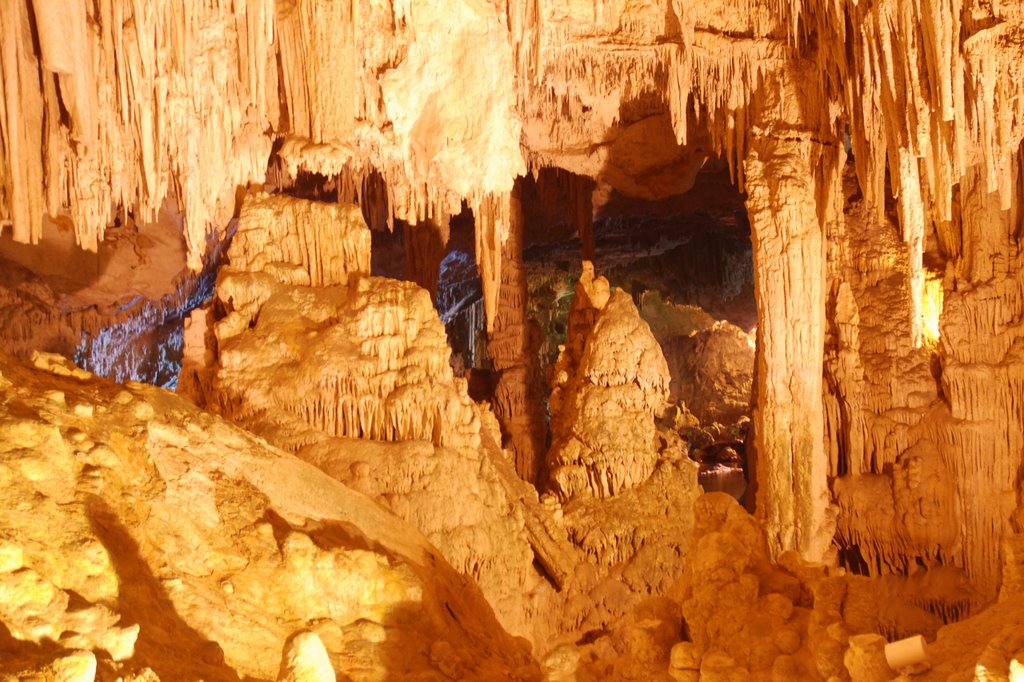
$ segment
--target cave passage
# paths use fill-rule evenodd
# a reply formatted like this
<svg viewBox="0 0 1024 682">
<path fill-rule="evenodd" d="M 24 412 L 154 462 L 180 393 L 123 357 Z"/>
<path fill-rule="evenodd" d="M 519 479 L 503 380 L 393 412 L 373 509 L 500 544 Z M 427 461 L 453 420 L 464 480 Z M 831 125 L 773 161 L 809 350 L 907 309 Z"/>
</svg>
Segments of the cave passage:
<svg viewBox="0 0 1024 682">
<path fill-rule="evenodd" d="M 700 479 L 706 490 L 721 490 L 740 498 L 746 485 L 744 467 L 752 387 L 756 322 L 750 229 L 743 201 L 724 170 L 713 162 L 699 174 L 692 192 L 657 202 L 624 198 L 612 192 L 593 213 L 592 232 L 596 272 L 629 295 L 662 347 L 671 373 L 670 405 L 661 419 L 661 427 L 676 430 L 692 458 L 701 463 Z M 528 180 L 521 191 L 525 238 L 522 252 L 527 294 L 528 345 L 540 371 L 533 373 L 536 393 L 544 401 L 545 427 L 550 420 L 548 368 L 554 364 L 566 339 L 569 313 L 581 271 L 582 240 L 572 221 L 565 218 L 567 197 L 544 186 L 545 173 L 536 180 Z M 439 262 L 434 300 L 451 344 L 453 371 L 467 378 L 473 399 L 493 401 L 500 377 L 488 352 L 482 290 L 474 256 L 472 215 L 464 212 L 451 220 L 449 241 Z M 411 278 L 410 259 L 401 252 L 410 249 L 409 231 L 397 229 L 392 233 L 374 233 L 374 274 Z"/>
<path fill-rule="evenodd" d="M 154 221 L 137 221 L 130 212 L 120 212 L 93 253 L 76 246 L 67 216 L 44 219 L 40 244 L 29 246 L 16 243 L 6 232 L 0 239 L 0 333 L 4 351 L 27 358 L 34 351 L 57 353 L 73 359 L 79 367 L 117 382 L 137 381 L 175 390 L 183 354 L 183 335 L 188 315 L 211 297 L 224 244 L 217 233 L 210 236 L 201 271 L 193 272 L 187 267 L 185 243 L 182 238 L 182 217 L 174 200 L 167 200 Z"/>
</svg>

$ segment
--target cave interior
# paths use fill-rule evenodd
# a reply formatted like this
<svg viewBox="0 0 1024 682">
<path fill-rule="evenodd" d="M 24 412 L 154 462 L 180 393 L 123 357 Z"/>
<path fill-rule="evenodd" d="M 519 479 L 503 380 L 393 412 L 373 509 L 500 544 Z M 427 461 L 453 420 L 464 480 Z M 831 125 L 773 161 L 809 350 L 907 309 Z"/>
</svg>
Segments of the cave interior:
<svg viewBox="0 0 1024 682">
<path fill-rule="evenodd" d="M 572 680 L 767 681 L 1024 680 L 1024 5 L 1016 0 L 188 0 L 3 0 L 0 16 L 0 680 L 107 681 Z"/>
</svg>

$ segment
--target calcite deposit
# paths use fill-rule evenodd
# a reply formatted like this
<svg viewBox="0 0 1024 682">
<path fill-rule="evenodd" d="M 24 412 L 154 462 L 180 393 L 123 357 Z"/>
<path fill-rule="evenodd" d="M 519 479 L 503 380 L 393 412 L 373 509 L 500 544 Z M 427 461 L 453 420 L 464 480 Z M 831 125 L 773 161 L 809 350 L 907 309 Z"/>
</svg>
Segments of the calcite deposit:
<svg viewBox="0 0 1024 682">
<path fill-rule="evenodd" d="M 667 392 L 664 361 L 650 332 L 640 354 L 649 356 L 650 397 L 638 392 L 634 428 L 647 434 L 629 492 L 605 503 L 600 498 L 626 490 L 594 491 L 595 500 L 562 507 L 554 498 L 539 499 L 537 490 L 519 476 L 516 451 L 503 449 L 498 416 L 469 398 L 465 379 L 452 375 L 441 323 L 426 291 L 411 283 L 360 274 L 370 254 L 356 245 L 368 243 L 369 230 L 356 210 L 336 210 L 303 199 L 248 196 L 211 305 L 191 317 L 181 391 L 372 498 L 422 531 L 456 568 L 477 580 L 504 626 L 546 650 L 552 638 L 604 627 L 650 590 L 662 590 L 678 569 L 665 561 L 681 552 L 690 527 L 689 507 L 697 493 L 696 465 L 656 438 L 655 412 Z M 628 298 L 620 292 L 605 300 L 606 306 L 626 306 L 628 327 L 619 328 L 616 314 L 599 317 L 593 333 L 628 347 L 627 334 L 645 327 Z M 594 391 L 616 384 L 605 375 L 627 365 L 602 354 L 595 343 L 580 377 Z M 262 249 L 259 262 L 248 257 L 255 244 L 315 243 L 303 233 L 344 235 L 333 243 L 318 241 L 319 249 Z M 308 273 L 334 258 L 348 280 L 311 281 Z M 578 410 L 559 418 L 570 432 L 591 433 L 595 426 Z M 613 458 L 614 432 L 608 432 L 602 447 Z"/>
<path fill-rule="evenodd" d="M 1021 673 L 1018 595 L 1024 582 L 1024 262 L 1024 4 L 1013 0 L 181 0 L 8 0 L 0 3 L 0 363 L 5 478 L 0 510 L 0 673 L 22 679 L 508 679 L 963 679 L 1008 679 Z M 885 642 L 922 634 L 931 660 L 910 670 L 885 669 Z M 737 502 L 697 490 L 719 466 L 729 469 Z M 131 380 L 178 388 L 192 403 Z"/>
<path fill-rule="evenodd" d="M 279 449 L 167 392 L 139 384 L 121 386 L 95 378 L 59 357 L 37 355 L 34 370 L 2 357 L 0 498 L 4 509 L 0 547 L 0 617 L 4 624 L 0 670 L 19 679 L 314 679 L 303 669 L 335 670 L 339 679 L 393 679 L 416 675 L 540 679 L 540 669 L 523 647 L 502 631 L 477 586 L 451 568 L 422 535 L 358 493 Z"/>
<path fill-rule="evenodd" d="M 610 291 L 608 280 L 595 276 L 592 265 L 585 263 L 569 317 L 567 345 L 551 370 L 553 389 L 551 399 L 553 441 L 547 464 L 551 489 L 565 500 L 580 496 L 611 497 L 644 481 L 651 473 L 658 456 L 655 420 L 665 406 L 669 383 L 668 368 L 661 350 L 649 328 L 641 319 L 629 296 L 621 290 Z"/>
<path fill-rule="evenodd" d="M 198 312 L 191 323 L 209 329 L 209 335 L 197 334 L 184 370 L 192 377 L 183 389 L 198 401 L 376 498 L 421 529 L 458 568 L 479 580 L 511 629 L 525 631 L 525 605 L 515 603 L 530 588 L 532 555 L 523 522 L 501 484 L 493 454 L 484 448 L 484 417 L 467 395 L 465 379 L 453 377 L 444 330 L 427 292 L 412 283 L 368 276 L 370 232 L 356 206 L 341 207 L 286 197 L 247 196 L 228 255 L 231 264 L 221 270 L 210 312 Z"/>
</svg>

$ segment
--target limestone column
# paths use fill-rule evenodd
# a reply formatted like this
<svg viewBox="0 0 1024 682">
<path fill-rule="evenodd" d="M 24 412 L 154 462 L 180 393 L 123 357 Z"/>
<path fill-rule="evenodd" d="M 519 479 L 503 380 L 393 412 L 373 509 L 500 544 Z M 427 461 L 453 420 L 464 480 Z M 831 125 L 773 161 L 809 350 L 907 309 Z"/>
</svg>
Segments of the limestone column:
<svg viewBox="0 0 1024 682">
<path fill-rule="evenodd" d="M 531 334 L 527 311 L 527 286 L 523 260 L 523 242 L 524 224 L 521 203 L 521 184 L 524 179 L 519 178 L 511 196 L 508 237 L 501 249 L 501 270 L 497 312 L 493 326 L 489 334 L 488 350 L 498 376 L 493 405 L 506 442 L 514 453 L 516 470 L 524 480 L 535 484 L 544 449 L 545 424 L 540 391 L 536 333 Z"/>
<path fill-rule="evenodd" d="M 581 241 L 581 254 L 582 260 L 594 263 L 596 259 L 596 250 L 593 220 L 593 204 L 592 197 L 595 183 L 589 178 L 576 175 L 570 175 L 568 183 L 570 222 L 575 228 Z"/>
<path fill-rule="evenodd" d="M 753 431 L 755 435 L 757 510 L 765 525 L 773 554 L 796 549 L 807 559 L 820 560 L 830 546 L 834 523 L 830 510 L 824 437 L 822 378 L 825 311 L 825 252 L 824 229 L 819 204 L 826 193 L 819 191 L 818 168 L 838 168 L 822 158 L 839 152 L 798 136 L 751 135 L 744 167 L 748 197 L 747 207 L 752 233 L 758 325 L 757 374 Z"/>
</svg>

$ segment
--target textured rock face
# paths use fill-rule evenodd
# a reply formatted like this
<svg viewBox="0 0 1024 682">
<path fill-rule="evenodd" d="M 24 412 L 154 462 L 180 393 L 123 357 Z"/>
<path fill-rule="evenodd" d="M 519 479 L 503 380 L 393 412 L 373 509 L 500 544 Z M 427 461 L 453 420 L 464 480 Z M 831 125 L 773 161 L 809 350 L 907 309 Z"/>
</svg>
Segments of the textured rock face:
<svg viewBox="0 0 1024 682">
<path fill-rule="evenodd" d="M 654 419 L 664 407 L 668 394 L 668 369 L 660 348 L 646 323 L 642 321 L 628 294 L 620 290 L 610 292 L 608 282 L 602 276 L 595 279 L 592 267 L 585 264 L 570 315 L 567 342 L 557 362 L 551 369 L 553 389 L 551 399 L 553 445 L 547 457 L 551 489 L 565 500 L 578 496 L 609 497 L 645 481 L 652 471 L 658 456 Z"/>
<path fill-rule="evenodd" d="M 521 200 L 521 182 L 512 197 L 510 231 L 502 252 L 503 263 L 497 313 L 490 334 L 488 350 L 495 371 L 499 373 L 493 403 L 496 415 L 514 455 L 517 473 L 526 481 L 536 484 L 543 461 L 546 426 L 541 393 L 541 374 L 537 362 L 538 335 L 527 317 L 527 286 L 523 260 L 523 232 L 525 228 Z"/>
<path fill-rule="evenodd" d="M 146 221 L 154 219 L 165 198 L 175 194 L 184 213 L 189 265 L 200 269 L 207 231 L 224 226 L 232 213 L 234 188 L 262 177 L 272 141 L 263 132 L 278 112 L 269 96 L 276 88 L 272 51 L 274 6 L 269 2 L 250 3 L 243 7 L 199 3 L 142 6 L 120 1 L 96 6 L 46 1 L 5 5 L 0 21 L 7 36 L 2 57 L 4 88 L 2 170 L 0 174 L 0 213 L 12 223 L 16 240 L 35 243 L 39 239 L 43 211 L 53 216 L 68 210 L 81 246 L 94 251 L 117 207 L 138 211 Z"/>
<path fill-rule="evenodd" d="M 4 642 L 3 674 L 44 669 L 45 679 L 93 680 L 98 666 L 102 679 L 306 679 L 373 679 L 426 675 L 502 679 L 539 679 L 539 668 L 498 625 L 478 590 L 459 576 L 415 530 L 314 468 L 166 392 L 135 384 L 121 388 L 45 356 L 37 360 L 48 372 L 25 368 L 5 357 L 0 362 L 2 450 L 0 474 L 3 538 L 0 547 L 0 621 L 10 635 Z"/>
<path fill-rule="evenodd" d="M 209 343 L 198 332 L 186 390 L 216 411 L 371 496 L 421 530 L 457 569 L 478 580 L 507 627 L 520 634 L 528 632 L 529 607 L 523 597 L 540 578 L 532 568 L 533 557 L 522 512 L 516 510 L 519 491 L 510 491 L 496 467 L 507 466 L 485 428 L 480 409 L 468 398 L 465 379 L 453 377 L 444 329 L 426 291 L 412 283 L 363 275 L 369 263 L 369 231 L 357 209 L 290 198 L 247 197 L 228 256 L 232 265 L 221 270 L 213 308 L 226 314 L 210 326 Z"/>
<path fill-rule="evenodd" d="M 753 383 L 754 345 L 752 336 L 728 322 L 708 320 L 707 327 L 688 335 L 673 335 L 661 343 L 671 372 L 670 398 L 685 405 L 702 424 L 733 425 L 749 414 Z"/>
<path fill-rule="evenodd" d="M 397 216 L 426 230 L 408 241 L 427 245 L 413 261 L 415 276 L 428 279 L 448 218 L 467 204 L 476 219 L 476 248 L 489 332 L 523 329 L 518 305 L 507 306 L 500 324 L 503 292 L 521 292 L 513 234 L 515 177 L 555 165 L 580 176 L 572 206 L 583 215 L 587 183 L 650 199 L 685 191 L 707 155 L 720 156 L 748 200 L 759 316 L 751 450 L 756 470 L 751 494 L 775 556 L 797 549 L 806 559 L 839 559 L 870 573 L 904 575 L 916 566 L 959 567 L 986 599 L 1001 591 L 1004 547 L 1019 539 L 1024 416 L 1020 398 L 1024 363 L 1021 154 L 1024 131 L 1024 11 L 1019 3 L 976 0 L 924 3 L 858 0 L 719 2 L 632 1 L 378 2 L 365 0 L 155 3 L 36 0 L 0 4 L 0 220 L 20 243 L 40 240 L 43 213 L 69 222 L 79 244 L 93 250 L 117 210 L 149 221 L 171 196 L 182 209 L 187 263 L 199 269 L 208 232 L 224 229 L 235 209 L 237 188 L 263 178 L 276 142 L 272 166 L 288 175 L 323 173 L 381 225 Z M 468 407 L 445 390 L 439 400 L 414 389 L 409 365 L 401 382 L 352 392 L 364 402 L 324 416 L 308 404 L 309 419 L 376 436 L 405 432 L 441 444 L 436 424 L 457 423 Z M 650 430 L 638 427 L 620 462 L 580 463 L 597 449 L 580 436 L 557 445 L 566 490 L 608 495 L 651 473 Z M 263 272 L 237 288 L 233 312 L 259 301 L 283 329 L 320 333 L 295 316 L 308 302 L 283 305 L 278 288 L 321 277 L 297 260 L 275 274 Z M 522 390 L 521 333 L 514 333 L 500 415 L 514 426 Z M 561 398 L 598 433 L 618 425 L 586 392 L 568 391 Z M 369 281 L 364 306 L 418 308 L 417 293 Z M 945 302 L 930 350 L 921 317 L 928 276 L 941 283 Z M 323 323 L 338 310 L 358 316 L 355 296 L 340 302 L 312 301 Z M 12 335 L 25 344 L 51 341 L 21 321 Z M 429 344 L 421 367 L 442 367 L 440 344 Z M 287 346 L 269 331 L 270 316 L 233 317 L 263 325 L 267 342 Z M 537 448 L 521 455 L 520 472 L 530 477 Z M 737 662 L 717 658 L 707 669 L 736 672 Z M 189 334 L 196 338 L 216 331 L 197 319 Z M 583 348 L 569 348 L 573 372 L 583 362 Z M 252 392 L 274 406 L 271 385 Z M 29 316 L 63 327 L 29 304 Z M 591 241 L 579 220 L 583 249 Z"/>
<path fill-rule="evenodd" d="M 995 596 L 1000 582 L 1002 543 L 1015 537 L 1016 479 L 1010 472 L 1016 461 L 1017 416 L 1009 417 L 1002 406 L 1014 403 L 1011 386 L 1015 372 L 1014 333 L 1003 327 L 1002 317 L 1017 306 L 1012 280 L 993 273 L 993 284 L 948 290 L 941 305 L 938 346 L 915 341 L 915 324 L 926 330 L 917 309 L 932 301 L 914 294 L 914 256 L 892 223 L 869 214 L 861 201 L 850 200 L 845 222 L 830 231 L 829 276 L 832 283 L 827 309 L 831 320 L 826 347 L 826 440 L 830 471 L 841 510 L 836 541 L 847 565 L 872 574 L 905 574 L 922 564 L 934 570 L 962 566 L 978 593 L 950 594 L 927 607 L 938 614 L 965 614 Z M 951 259 L 943 279 L 930 272 L 927 277 L 947 288 L 959 280 Z M 977 311 L 999 307 L 1003 312 L 981 324 Z M 939 262 L 940 242 L 931 241 L 928 262 Z"/>
<path fill-rule="evenodd" d="M 232 268 L 249 272 L 265 272 L 286 283 L 317 287 L 347 284 L 351 274 L 369 275 L 370 270 L 370 235 L 358 207 L 351 204 L 329 204 L 311 201 L 296 201 L 287 196 L 259 194 L 252 194 L 245 198 L 230 254 Z"/>
<path fill-rule="evenodd" d="M 285 197 L 256 196 L 247 200 L 229 254 L 231 265 L 221 270 L 217 287 L 217 304 L 226 315 L 215 323 L 217 366 L 206 401 L 223 413 L 244 421 L 249 415 L 285 413 L 330 436 L 387 441 L 424 440 L 439 446 L 478 448 L 480 422 L 468 397 L 452 375 L 444 332 L 428 294 L 412 283 L 368 277 L 370 234 L 358 210 Z"/>
<path fill-rule="evenodd" d="M 226 315 L 213 321 L 213 312 L 194 317 L 189 337 L 198 341 L 186 389 L 216 410 L 376 500 L 420 529 L 457 569 L 477 580 L 501 621 L 511 632 L 528 636 L 545 652 L 557 636 L 600 629 L 625 613 L 641 596 L 664 591 L 681 569 L 678 559 L 689 534 L 692 501 L 698 492 L 695 465 L 658 441 L 653 416 L 669 390 L 663 357 L 627 295 L 608 294 L 606 282 L 590 280 L 587 299 L 603 306 L 592 322 L 601 342 L 589 347 L 581 329 L 576 338 L 585 391 L 594 391 L 589 404 L 600 407 L 604 393 L 624 393 L 642 441 L 633 483 L 612 488 L 612 501 L 602 489 L 576 491 L 577 503 L 561 506 L 553 499 L 538 501 L 536 490 L 520 478 L 500 446 L 497 418 L 467 398 L 465 380 L 452 377 L 443 329 L 425 291 L 408 282 L 361 276 L 352 265 L 347 284 L 307 286 L 306 267 L 265 259 L 251 271 L 238 270 L 235 248 L 247 253 L 251 243 L 274 243 L 293 224 L 283 207 L 293 204 L 300 215 L 313 211 L 302 199 L 280 199 L 272 215 L 257 210 L 266 201 L 258 196 L 252 204 L 246 203 L 212 309 Z M 628 442 L 608 410 L 578 410 L 576 430 L 604 445 L 609 468 L 624 466 L 614 459 L 617 441 Z M 361 220 L 354 212 L 348 225 L 306 228 L 356 237 Z M 531 565 L 536 561 L 557 588 L 556 592 Z M 613 471 L 605 482 L 629 481 Z M 340 239 L 326 248 L 342 251 Z M 336 222 L 341 214 L 321 213 Z"/>
<path fill-rule="evenodd" d="M 697 679 L 684 677 L 689 671 L 713 678 L 762 680 L 895 679 L 898 672 L 889 668 L 882 650 L 887 642 L 922 633 L 937 644 L 928 646 L 929 664 L 913 672 L 915 679 L 947 679 L 956 672 L 968 679 L 985 679 L 973 662 L 1012 638 L 1023 603 L 1014 596 L 1003 611 L 986 612 L 986 616 L 939 629 L 943 620 L 924 609 L 927 594 L 955 593 L 958 588 L 953 581 L 941 586 L 902 581 L 876 581 L 803 563 L 794 553 L 784 553 L 777 563 L 770 561 L 766 536 L 760 525 L 727 496 L 715 492 L 698 498 L 686 570 L 668 596 L 678 604 L 691 640 L 662 643 L 661 661 L 667 660 L 673 679 Z M 626 657 L 618 665 L 638 672 L 651 664 Z M 1001 662 L 993 655 L 992 671 L 1009 665 L 1005 653 Z M 955 637 L 965 637 L 960 646 L 953 644 Z"/>
<path fill-rule="evenodd" d="M 189 272 L 181 239 L 182 219 L 174 204 L 167 202 L 155 222 L 141 224 L 123 215 L 122 225 L 109 231 L 95 255 L 78 249 L 65 221 L 45 220 L 41 244 L 34 246 L 19 245 L 7 236 L 0 237 L 0 344 L 4 351 L 27 360 L 34 351 L 55 352 L 74 359 L 83 368 L 116 381 L 136 380 L 173 387 L 177 380 L 183 345 L 183 319 L 211 293 L 222 245 L 211 240 L 202 273 Z"/>
</svg>

